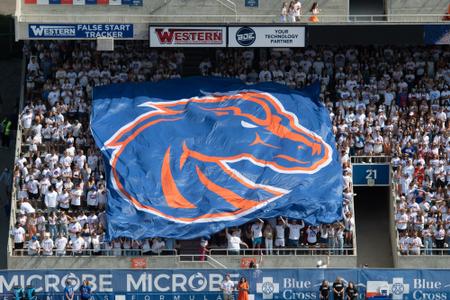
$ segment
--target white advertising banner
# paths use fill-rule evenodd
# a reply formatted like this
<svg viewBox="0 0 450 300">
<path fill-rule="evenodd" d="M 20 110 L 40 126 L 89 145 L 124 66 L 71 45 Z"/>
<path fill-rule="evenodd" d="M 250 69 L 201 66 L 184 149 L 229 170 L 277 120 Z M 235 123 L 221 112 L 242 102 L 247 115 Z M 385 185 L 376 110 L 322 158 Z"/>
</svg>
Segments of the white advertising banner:
<svg viewBox="0 0 450 300">
<path fill-rule="evenodd" d="M 305 47 L 305 27 L 292 27 L 254 26 L 240 26 L 238 27 L 229 27 L 229 41 L 228 46 L 231 47 Z"/>
<path fill-rule="evenodd" d="M 226 27 L 218 26 L 210 27 L 172 26 L 149 26 L 149 37 L 150 47 L 226 47 L 227 37 L 227 32 Z"/>
</svg>

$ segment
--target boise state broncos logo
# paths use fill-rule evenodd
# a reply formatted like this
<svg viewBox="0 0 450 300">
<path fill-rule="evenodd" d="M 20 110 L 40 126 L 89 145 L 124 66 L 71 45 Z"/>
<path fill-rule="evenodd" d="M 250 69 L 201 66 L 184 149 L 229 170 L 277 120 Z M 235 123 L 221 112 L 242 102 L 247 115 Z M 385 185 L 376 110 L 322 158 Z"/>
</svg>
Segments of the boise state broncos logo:
<svg viewBox="0 0 450 300">
<path fill-rule="evenodd" d="M 301 184 L 305 177 L 298 174 L 314 174 L 332 161 L 332 148 L 319 136 L 301 125 L 295 115 L 284 108 L 280 101 L 270 94 L 256 91 L 242 91 L 229 94 L 197 97 L 166 102 L 146 102 L 140 105 L 149 110 L 124 126 L 105 143 L 104 147 L 113 150 L 110 162 L 112 183 L 122 196 L 138 209 L 180 223 L 233 220 L 262 208 L 288 194 L 292 188 Z"/>
</svg>

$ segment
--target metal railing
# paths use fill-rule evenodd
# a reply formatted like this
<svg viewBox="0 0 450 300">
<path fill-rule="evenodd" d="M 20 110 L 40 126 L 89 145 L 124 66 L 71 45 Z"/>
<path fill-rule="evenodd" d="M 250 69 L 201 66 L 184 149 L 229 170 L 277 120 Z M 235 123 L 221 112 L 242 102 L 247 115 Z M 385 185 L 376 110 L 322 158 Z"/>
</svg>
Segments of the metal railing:
<svg viewBox="0 0 450 300">
<path fill-rule="evenodd" d="M 17 125 L 14 158 L 16 159 L 20 156 L 22 148 L 22 132 L 20 116 L 24 107 L 25 87 L 26 62 L 26 58 L 24 54 L 22 55 L 21 74 L 21 85 L 19 105 L 19 113 L 17 117 Z M 17 201 L 16 203 L 17 195 L 17 186 L 16 188 L 14 173 L 13 176 L 12 181 L 11 198 L 11 203 L 9 225 L 9 232 L 13 231 L 16 221 L 16 217 Z M 8 253 L 12 253 L 12 242 L 8 238 L 8 245 L 7 249 Z"/>
<path fill-rule="evenodd" d="M 75 251 L 69 248 L 63 251 L 59 251 L 55 249 L 52 250 L 51 254 L 44 254 L 43 250 L 41 249 L 39 254 L 34 254 L 30 255 L 27 249 L 16 249 L 12 251 L 13 256 L 19 257 L 22 256 L 26 257 L 35 256 L 45 257 L 60 256 L 80 256 L 89 257 L 93 256 L 114 257 L 127 256 L 125 257 L 144 256 L 178 256 L 178 251 L 175 249 L 163 249 L 160 253 L 156 253 L 149 251 L 144 252 L 142 249 L 100 249 L 96 251 L 93 249 L 84 249 L 80 251 Z"/>
<path fill-rule="evenodd" d="M 239 252 L 235 250 L 226 249 L 220 248 L 213 248 L 209 250 L 211 256 L 218 255 L 232 256 L 239 255 L 243 256 L 260 255 L 290 256 L 301 256 L 324 255 L 337 256 L 341 255 L 346 256 L 352 255 L 356 255 L 356 248 L 352 247 L 334 248 L 322 248 L 318 246 L 302 246 L 298 248 L 274 248 L 270 249 L 266 248 L 252 248 L 240 249 Z"/>
<path fill-rule="evenodd" d="M 209 255 L 197 254 L 183 254 L 178 256 L 178 258 L 179 262 L 186 263 L 206 263 L 215 268 L 218 268 L 227 269 L 227 266 L 220 262 L 216 259 Z"/>
<path fill-rule="evenodd" d="M 18 13 L 16 16 L 18 22 L 35 22 L 56 23 L 79 22 L 90 23 L 94 22 L 117 23 L 141 23 L 145 24 L 162 22 L 181 23 L 185 22 L 234 23 L 258 22 L 263 23 L 280 23 L 280 16 L 277 14 L 250 14 L 238 14 L 236 10 L 236 14 L 224 15 L 155 15 L 148 15 L 126 14 L 119 15 L 109 14 L 53 14 L 27 14 Z M 301 24 L 346 23 L 370 23 L 374 24 L 397 23 L 444 23 L 449 22 L 450 15 L 444 14 L 401 14 L 367 15 L 325 14 L 317 16 L 321 20 L 317 23 L 309 22 L 310 13 L 301 16 L 300 22 L 296 23 L 285 23 L 288 24 Z M 225 7 L 233 10 L 236 9 L 225 0 L 219 0 L 226 2 Z"/>
<path fill-rule="evenodd" d="M 391 157 L 392 156 L 352 156 L 351 158 L 351 162 L 352 164 L 371 163 L 390 163 Z"/>
<path fill-rule="evenodd" d="M 125 256 L 129 257 L 138 256 L 178 256 L 181 261 L 199 261 L 205 257 L 221 256 L 243 255 L 241 256 L 256 255 L 297 256 L 314 255 L 329 255 L 333 256 L 344 255 L 356 255 L 356 248 L 347 246 L 342 248 L 335 247 L 333 248 L 324 248 L 317 246 L 301 246 L 298 248 L 252 248 L 240 249 L 239 252 L 224 248 L 215 248 L 209 249 L 209 255 L 195 254 L 179 254 L 176 249 L 164 249 L 159 253 L 149 252 L 145 252 L 141 249 L 101 249 L 97 250 L 89 249 L 84 249 L 80 251 L 75 251 L 69 248 L 64 251 L 58 251 L 54 248 L 50 254 L 44 254 L 42 248 L 39 254 L 30 255 L 27 249 L 18 249 L 12 250 L 12 256 L 86 256 L 109 256 L 116 257 Z"/>
<path fill-rule="evenodd" d="M 428 249 L 424 248 L 420 248 L 419 253 L 418 255 L 415 251 L 410 250 L 408 251 L 402 251 L 402 250 L 398 248 L 398 252 L 400 256 L 404 257 L 405 256 L 419 256 L 417 255 L 424 256 L 449 256 L 450 254 L 450 248 L 441 248 L 443 249 L 434 248 Z"/>
</svg>

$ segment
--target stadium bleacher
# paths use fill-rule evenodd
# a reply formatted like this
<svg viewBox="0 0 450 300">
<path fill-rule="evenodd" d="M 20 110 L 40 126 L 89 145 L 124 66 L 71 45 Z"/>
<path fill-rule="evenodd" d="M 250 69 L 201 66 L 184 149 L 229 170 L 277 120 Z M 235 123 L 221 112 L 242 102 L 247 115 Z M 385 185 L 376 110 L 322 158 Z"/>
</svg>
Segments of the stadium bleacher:
<svg viewBox="0 0 450 300">
<path fill-rule="evenodd" d="M 399 232 L 399 249 L 402 254 L 442 254 L 448 246 L 450 235 L 450 216 L 448 212 L 448 184 L 450 180 L 448 123 L 449 111 L 449 48 L 445 47 L 306 48 L 299 50 L 269 50 L 267 59 L 257 61 L 253 50 L 217 50 L 213 57 L 206 57 L 198 66 L 198 75 L 234 77 L 248 83 L 273 81 L 299 89 L 317 80 L 321 81 L 321 98 L 329 109 L 343 166 L 344 202 L 343 222 L 331 226 L 323 225 L 318 228 L 303 227 L 299 239 L 301 245 L 315 245 L 318 237 L 320 246 L 332 254 L 342 254 L 341 249 L 354 247 L 352 235 L 354 228 L 350 156 L 392 156 L 397 204 L 396 226 Z M 105 223 L 104 169 L 99 155 L 87 130 L 92 88 L 99 85 L 130 81 L 155 81 L 179 77 L 183 73 L 184 51 L 150 50 L 138 42 L 117 43 L 115 52 L 97 52 L 91 42 L 59 42 L 33 42 L 24 48 L 28 63 L 26 79 L 27 103 L 20 117 L 23 134 L 22 152 L 15 165 L 14 183 L 18 192 L 17 225 L 14 231 L 15 254 L 73 255 L 135 255 L 144 253 L 169 254 L 206 248 L 206 241 L 178 242 L 172 239 L 137 241 L 125 239 L 103 242 Z M 226 249 L 227 237 L 222 233 L 210 239 L 208 247 L 217 251 Z M 276 220 L 268 220 L 262 235 L 268 240 L 275 235 Z M 251 224 L 241 227 L 241 239 L 251 247 Z M 266 254 L 279 253 L 266 248 Z"/>
</svg>

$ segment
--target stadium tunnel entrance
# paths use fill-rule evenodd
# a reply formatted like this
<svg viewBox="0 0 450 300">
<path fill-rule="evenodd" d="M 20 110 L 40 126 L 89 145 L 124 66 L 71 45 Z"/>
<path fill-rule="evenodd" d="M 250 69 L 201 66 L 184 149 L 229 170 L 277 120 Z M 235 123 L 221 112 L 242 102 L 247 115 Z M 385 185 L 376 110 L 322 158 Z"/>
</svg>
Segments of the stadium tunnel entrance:
<svg viewBox="0 0 450 300">
<path fill-rule="evenodd" d="M 358 253 L 358 266 L 367 264 L 370 267 L 378 267 L 389 268 L 393 267 L 392 247 L 391 246 L 390 234 L 389 198 L 389 187 L 353 187 L 356 194 L 354 202 L 355 208 L 356 237 Z"/>
</svg>

